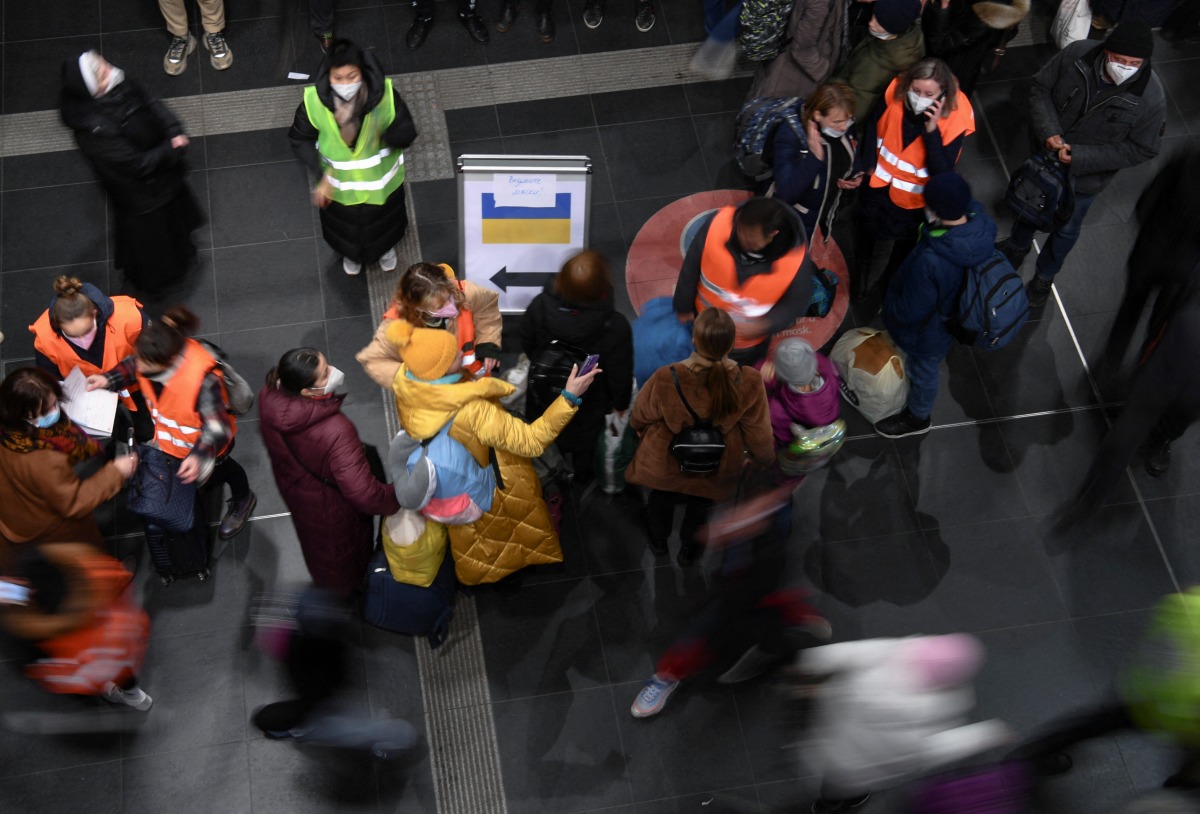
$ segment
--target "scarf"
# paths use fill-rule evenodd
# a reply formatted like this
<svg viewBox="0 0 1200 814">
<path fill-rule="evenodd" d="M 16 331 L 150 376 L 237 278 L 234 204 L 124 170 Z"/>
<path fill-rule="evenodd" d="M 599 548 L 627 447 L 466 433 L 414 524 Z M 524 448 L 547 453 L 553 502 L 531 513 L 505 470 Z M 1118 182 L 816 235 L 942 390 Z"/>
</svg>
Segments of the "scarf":
<svg viewBox="0 0 1200 814">
<path fill-rule="evenodd" d="M 364 80 L 358 92 L 352 100 L 348 102 L 344 100 L 331 88 L 330 93 L 334 103 L 334 117 L 339 126 L 341 138 L 349 146 L 353 146 L 357 140 L 363 120 L 363 108 L 365 104 L 367 88 L 367 84 Z"/>
<path fill-rule="evenodd" d="M 70 464 L 75 465 L 91 459 L 103 453 L 99 443 L 90 437 L 64 414 L 54 426 L 45 429 L 31 428 L 31 432 L 15 431 L 0 429 L 0 442 L 5 448 L 18 453 L 26 453 L 39 450 L 53 450 L 67 455 Z"/>
</svg>

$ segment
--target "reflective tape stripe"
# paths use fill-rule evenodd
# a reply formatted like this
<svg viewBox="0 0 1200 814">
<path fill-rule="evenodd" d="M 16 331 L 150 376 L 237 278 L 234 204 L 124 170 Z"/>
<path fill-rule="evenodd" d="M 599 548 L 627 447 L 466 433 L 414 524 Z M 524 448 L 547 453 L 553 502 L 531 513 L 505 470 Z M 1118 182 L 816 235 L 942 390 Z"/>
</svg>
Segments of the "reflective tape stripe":
<svg viewBox="0 0 1200 814">
<path fill-rule="evenodd" d="M 390 147 L 384 147 L 379 152 L 372 156 L 362 159 L 341 161 L 322 156 L 322 158 L 330 167 L 340 170 L 349 170 L 364 169 L 377 166 L 381 164 L 384 157 L 391 155 L 392 152 Z"/>
<path fill-rule="evenodd" d="M 326 176 L 332 185 L 339 190 L 361 190 L 366 191 L 384 189 L 398 173 L 403 165 L 403 153 L 397 155 L 396 162 L 380 179 L 373 181 L 341 181 L 331 176 Z"/>
<path fill-rule="evenodd" d="M 200 429 L 178 424 L 177 422 L 164 416 L 154 408 L 153 413 L 153 417 L 156 422 L 170 428 L 175 429 L 184 434 L 195 434 L 200 432 Z"/>
<path fill-rule="evenodd" d="M 897 170 L 921 177 L 928 177 L 929 173 L 927 169 L 918 168 L 894 154 L 884 146 L 880 138 L 878 148 L 881 157 Z"/>
<path fill-rule="evenodd" d="M 915 184 L 903 181 L 893 178 L 891 182 L 892 186 L 902 190 L 916 194 L 923 194 L 924 185 L 920 184 Z"/>
<path fill-rule="evenodd" d="M 159 441 L 166 441 L 175 446 L 186 449 L 193 449 L 195 445 L 179 439 L 170 433 L 160 430 L 155 434 Z"/>
<path fill-rule="evenodd" d="M 886 183 L 889 183 L 893 180 L 893 176 L 885 170 L 883 168 L 880 164 L 877 164 L 873 175 Z"/>
</svg>

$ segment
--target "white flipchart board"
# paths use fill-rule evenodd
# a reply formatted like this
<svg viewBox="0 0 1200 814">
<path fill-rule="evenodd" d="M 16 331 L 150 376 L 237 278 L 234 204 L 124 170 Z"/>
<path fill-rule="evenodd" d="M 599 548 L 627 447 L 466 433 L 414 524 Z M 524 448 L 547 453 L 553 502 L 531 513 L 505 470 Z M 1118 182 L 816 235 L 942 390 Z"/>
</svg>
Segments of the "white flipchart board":
<svg viewBox="0 0 1200 814">
<path fill-rule="evenodd" d="M 458 157 L 460 244 L 460 275 L 478 285 L 498 291 L 500 311 L 521 314 L 568 257 L 587 246 L 592 172 L 591 158 L 584 156 L 471 155 Z"/>
</svg>

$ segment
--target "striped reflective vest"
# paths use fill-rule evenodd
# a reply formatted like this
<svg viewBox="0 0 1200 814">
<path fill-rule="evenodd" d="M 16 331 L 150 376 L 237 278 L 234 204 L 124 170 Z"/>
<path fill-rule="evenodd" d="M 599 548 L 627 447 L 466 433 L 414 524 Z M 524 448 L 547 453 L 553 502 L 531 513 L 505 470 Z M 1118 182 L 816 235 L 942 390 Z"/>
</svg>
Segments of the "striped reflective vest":
<svg viewBox="0 0 1200 814">
<path fill-rule="evenodd" d="M 403 151 L 389 147 L 383 141 L 383 135 L 395 118 L 395 104 L 391 79 L 385 79 L 383 96 L 379 104 L 365 116 L 354 148 L 347 145 L 341 135 L 339 126 L 332 111 L 322 103 L 314 86 L 305 87 L 304 104 L 309 121 L 318 132 L 317 147 L 325 173 L 333 187 L 332 200 L 343 205 L 371 204 L 382 205 L 405 181 L 405 173 Z"/>
<path fill-rule="evenodd" d="M 153 383 L 138 371 L 137 378 L 144 396 L 150 408 L 155 427 L 157 445 L 167 454 L 181 459 L 186 458 L 201 435 L 202 421 L 197 405 L 205 377 L 211 371 L 221 380 L 222 398 L 227 405 L 228 397 L 223 376 L 215 358 L 200 343 L 188 338 L 181 354 L 182 360 L 160 394 L 156 394 Z M 236 417 L 230 413 L 229 417 L 232 427 L 230 445 L 237 430 Z"/>
<path fill-rule="evenodd" d="M 735 206 L 727 206 L 718 210 L 709 226 L 701 262 L 700 276 L 695 305 L 696 312 L 712 307 L 724 310 L 733 318 L 736 329 L 734 348 L 741 349 L 752 347 L 764 341 L 766 333 L 751 333 L 743 327 L 748 321 L 761 319 L 779 302 L 794 280 L 806 257 L 806 246 L 802 245 L 792 249 L 775 261 L 769 273 L 753 275 L 739 285 L 735 260 L 727 245 L 733 234 Z"/>
<path fill-rule="evenodd" d="M 114 308 L 113 312 L 104 324 L 104 347 L 102 355 L 102 365 L 98 367 L 80 356 L 76 347 L 53 328 L 48 309 L 28 328 L 35 335 L 34 348 L 56 365 L 62 378 L 66 377 L 77 365 L 85 376 L 102 373 L 115 367 L 126 357 L 135 353 L 134 345 L 142 329 L 141 303 L 132 297 L 118 295 L 111 298 Z M 121 391 L 122 402 L 133 411 L 137 409 L 128 391 Z"/>
<path fill-rule="evenodd" d="M 877 160 L 875 170 L 869 181 L 871 187 L 878 188 L 890 186 L 889 197 L 898 207 L 905 209 L 918 209 L 924 206 L 923 189 L 929 178 L 924 137 L 917 137 L 905 147 L 903 139 L 903 123 L 906 102 L 893 98 L 898 79 L 894 79 L 885 92 L 886 107 L 877 124 Z M 967 97 L 959 91 L 957 98 L 957 108 L 948 116 L 937 120 L 943 144 L 949 144 L 959 137 L 975 132 L 973 109 Z"/>
<path fill-rule="evenodd" d="M 483 361 L 476 354 L 475 332 L 473 314 L 465 308 L 460 308 L 455 321 L 455 332 L 457 341 L 462 354 L 462 368 L 473 376 L 479 375 L 479 371 L 483 369 Z M 384 319 L 402 319 L 398 306 L 394 303 L 383 315 Z M 461 281 L 455 281 L 461 291 L 464 287 Z"/>
</svg>

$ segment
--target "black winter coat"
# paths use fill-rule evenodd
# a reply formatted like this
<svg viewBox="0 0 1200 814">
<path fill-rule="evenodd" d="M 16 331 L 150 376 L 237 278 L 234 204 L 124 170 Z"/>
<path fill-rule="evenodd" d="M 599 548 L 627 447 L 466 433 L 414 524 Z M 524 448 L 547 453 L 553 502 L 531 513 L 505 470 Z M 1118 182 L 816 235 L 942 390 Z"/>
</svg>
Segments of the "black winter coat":
<svg viewBox="0 0 1200 814">
<path fill-rule="evenodd" d="M 1013 0 L 1009 3 L 992 0 L 952 0 L 948 8 L 942 8 L 941 3 L 935 0 L 927 5 L 922 19 L 927 55 L 943 59 L 949 66 L 964 93 L 971 94 L 982 68 L 992 51 L 1004 41 L 1006 31 L 1018 25 L 1029 13 L 1031 0 Z"/>
<path fill-rule="evenodd" d="M 578 412 L 557 438 L 556 443 L 563 452 L 586 452 L 594 448 L 607 415 L 614 410 L 624 410 L 629 407 L 633 383 L 633 354 L 632 331 L 629 321 L 614 309 L 611 299 L 598 303 L 573 303 L 554 293 L 552 280 L 530 303 L 519 325 L 518 334 L 521 350 L 533 361 L 555 339 L 600 356 L 599 365 L 602 371 L 584 395 Z M 527 394 L 526 421 L 534 421 L 548 406 L 536 403 L 532 394 Z"/>
<path fill-rule="evenodd" d="M 342 256 L 361 263 L 372 263 L 398 243 L 404 236 L 408 222 L 404 187 L 400 186 L 381 206 L 367 204 L 348 206 L 332 202 L 320 212 L 323 235 L 328 244 Z M 310 122 L 303 101 L 296 112 L 289 136 L 294 154 L 313 173 L 314 182 L 322 176 L 323 169 L 317 147 L 318 131 Z M 398 91 L 393 88 L 395 117 L 383 136 L 384 143 L 393 148 L 403 150 L 410 146 L 417 137 L 416 127 L 410 112 Z M 361 68 L 368 95 L 363 110 L 364 116 L 380 105 L 385 87 L 383 70 L 375 55 L 366 50 Z M 333 93 L 330 87 L 328 62 L 322 61 L 315 82 L 318 98 L 329 110 L 334 111 Z"/>
<path fill-rule="evenodd" d="M 163 103 L 147 94 L 135 81 L 127 79 L 100 98 L 92 98 L 84 82 L 77 60 L 71 59 L 63 64 L 63 87 L 60 97 L 60 114 L 65 125 L 73 130 L 78 147 L 91 164 L 118 210 L 126 214 L 144 214 L 168 205 L 185 187 L 187 147 L 171 147 L 171 139 L 184 133 L 181 123 Z"/>
</svg>

